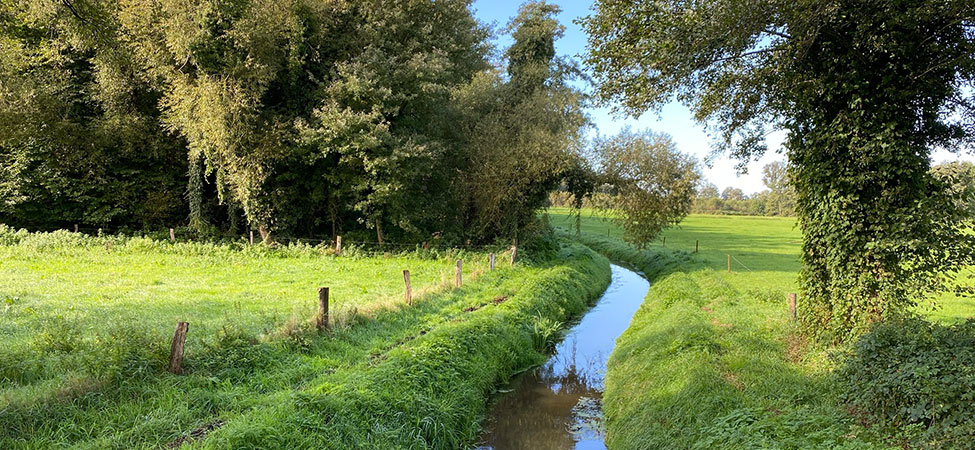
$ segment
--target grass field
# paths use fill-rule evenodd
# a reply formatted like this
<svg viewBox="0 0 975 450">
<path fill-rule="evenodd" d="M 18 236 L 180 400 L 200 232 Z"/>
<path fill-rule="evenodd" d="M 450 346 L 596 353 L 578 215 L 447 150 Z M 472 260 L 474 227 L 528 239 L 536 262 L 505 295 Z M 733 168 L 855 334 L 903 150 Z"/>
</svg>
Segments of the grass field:
<svg viewBox="0 0 975 450">
<path fill-rule="evenodd" d="M 883 448 L 891 442 L 858 424 L 840 404 L 831 353 L 840 349 L 815 346 L 803 341 L 788 318 L 787 293 L 796 291 L 800 234 L 791 218 L 690 215 L 679 227 L 665 231 L 662 239 L 643 252 L 619 242 L 620 231 L 611 223 L 584 210 L 581 241 L 617 260 L 628 262 L 651 276 L 651 289 L 627 331 L 620 337 L 609 363 L 604 401 L 610 449 L 695 448 Z M 941 321 L 955 321 L 975 315 L 971 302 L 944 296 L 945 307 L 928 316 Z M 575 220 L 565 209 L 548 211 L 551 224 L 575 230 Z M 695 242 L 699 243 L 699 253 L 694 254 Z M 728 273 L 728 254 L 732 270 Z"/>
<path fill-rule="evenodd" d="M 487 394 L 512 374 L 538 362 L 560 324 L 581 312 L 609 282 L 609 262 L 583 247 L 565 243 L 547 260 L 510 266 L 499 256 L 499 269 L 488 273 L 486 253 L 420 251 L 393 255 L 357 256 L 355 250 L 334 258 L 326 248 L 299 247 L 271 249 L 261 246 L 173 243 L 138 238 L 87 237 L 70 233 L 31 234 L 0 229 L 0 340 L 0 448 L 40 448 L 70 446 L 93 448 L 151 448 L 181 444 L 205 448 L 350 448 L 457 448 L 475 439 Z M 184 376 L 170 375 L 165 370 L 175 321 L 190 321 Z M 320 336 L 311 326 L 319 286 L 331 287 L 333 329 Z M 402 269 L 410 269 L 416 303 L 404 306 Z M 464 259 L 464 288 L 452 289 L 455 259 Z"/>
</svg>

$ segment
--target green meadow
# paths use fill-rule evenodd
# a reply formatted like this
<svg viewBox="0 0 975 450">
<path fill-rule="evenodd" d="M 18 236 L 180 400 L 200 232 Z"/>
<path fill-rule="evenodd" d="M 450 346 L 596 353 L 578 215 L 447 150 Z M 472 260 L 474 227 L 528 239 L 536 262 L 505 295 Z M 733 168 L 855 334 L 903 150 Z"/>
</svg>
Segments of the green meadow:
<svg viewBox="0 0 975 450">
<path fill-rule="evenodd" d="M 840 404 L 838 383 L 833 375 L 836 354 L 843 349 L 815 345 L 802 339 L 789 317 L 787 295 L 797 290 L 801 236 L 793 218 L 693 215 L 663 233 L 659 241 L 642 251 L 620 242 L 620 229 L 595 212 L 582 211 L 580 241 L 616 260 L 632 264 L 650 277 L 651 289 L 627 331 L 620 338 L 609 361 L 604 402 L 610 449 L 688 448 L 886 448 L 897 443 L 897 437 L 875 435 L 871 429 L 863 426 Z M 933 320 L 952 322 L 975 316 L 973 302 L 946 294 L 940 298 L 941 309 L 923 311 Z M 549 209 L 548 220 L 554 225 L 575 231 L 576 218 L 569 210 Z"/>
<path fill-rule="evenodd" d="M 497 270 L 489 271 L 487 252 L 420 250 L 391 254 L 366 254 L 351 247 L 336 257 L 328 247 L 182 243 L 115 236 L 94 237 L 65 232 L 30 233 L 0 227 L 0 340 L 0 448 L 156 448 L 167 445 L 206 448 L 459 448 L 474 441 L 488 394 L 512 375 L 543 360 L 561 324 L 580 314 L 609 282 L 609 262 L 581 245 L 549 238 L 549 247 L 511 266 L 500 251 Z M 172 334 L 178 319 L 190 322 L 183 376 L 166 372 Z M 320 334 L 313 326 L 318 286 L 330 286 L 331 329 Z M 404 304 L 403 269 L 410 269 L 415 302 Z M 463 260 L 463 287 L 453 287 L 457 259 Z"/>
</svg>

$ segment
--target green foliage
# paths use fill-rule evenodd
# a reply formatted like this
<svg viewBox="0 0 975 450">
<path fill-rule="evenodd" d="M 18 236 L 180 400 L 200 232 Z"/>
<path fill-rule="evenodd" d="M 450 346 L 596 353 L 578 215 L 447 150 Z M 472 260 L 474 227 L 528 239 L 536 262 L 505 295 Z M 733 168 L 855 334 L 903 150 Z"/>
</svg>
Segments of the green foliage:
<svg viewBox="0 0 975 450">
<path fill-rule="evenodd" d="M 876 324 L 857 341 L 838 374 L 845 390 L 843 399 L 872 423 L 885 429 L 918 431 L 905 433 L 912 448 L 975 448 L 975 337 L 975 320 L 948 326 L 933 324 L 917 317 L 900 321 Z"/>
<path fill-rule="evenodd" d="M 661 105 L 675 95 L 693 109 L 698 120 L 713 123 L 720 144 L 744 162 L 763 153 L 768 129 L 788 130 L 785 146 L 790 163 L 789 177 L 797 195 L 796 209 L 804 235 L 802 324 L 807 332 L 824 339 L 844 340 L 861 333 L 869 323 L 904 314 L 926 296 L 943 288 L 956 270 L 972 261 L 972 246 L 967 244 L 958 211 L 943 186 L 928 173 L 931 148 L 964 148 L 975 142 L 975 89 L 975 39 L 971 3 L 967 0 L 836 2 L 721 1 L 694 3 L 666 0 L 643 2 L 597 1 L 596 14 L 583 20 L 592 47 L 588 62 L 594 67 L 602 98 L 623 100 L 628 111 L 637 112 Z"/>
<path fill-rule="evenodd" d="M 628 129 L 616 136 L 597 140 L 594 145 L 602 166 L 600 176 L 606 184 L 612 186 L 616 194 L 613 198 L 612 208 L 617 214 L 615 218 L 622 228 L 628 241 L 644 245 L 654 240 L 664 228 L 678 223 L 689 213 L 699 175 L 695 161 L 690 157 L 679 152 L 675 144 L 668 135 L 649 132 L 635 133 Z"/>
<path fill-rule="evenodd" d="M 469 0 L 426 1 L 203 1 L 191 5 L 182 0 L 25 1 L 4 3 L 0 10 L 0 153 L 0 221 L 19 226 L 53 228 L 73 225 L 140 228 L 188 224 L 197 234 L 239 233 L 244 223 L 267 239 L 272 235 L 317 237 L 353 233 L 373 241 L 424 241 L 436 236 L 449 242 L 509 240 L 533 225 L 534 213 L 554 186 L 582 163 L 578 142 L 586 119 L 582 111 L 583 94 L 569 82 L 580 73 L 574 61 L 555 57 L 553 46 L 562 33 L 554 5 L 528 2 L 509 26 L 515 42 L 506 52 L 508 77 L 488 64 L 490 30 L 472 16 Z"/>
<path fill-rule="evenodd" d="M 465 115 L 461 130 L 470 148 L 463 181 L 466 187 L 470 234 L 476 238 L 517 237 L 522 228 L 534 221 L 537 209 L 544 206 L 550 192 L 558 187 L 562 180 L 567 179 L 577 193 L 588 190 L 586 162 L 581 156 L 582 130 L 588 122 L 582 108 L 584 94 L 570 83 L 581 74 L 573 61 L 555 57 L 554 43 L 562 34 L 563 28 L 554 17 L 560 9 L 552 5 L 542 2 L 524 4 L 509 26 L 515 41 L 507 51 L 508 77 L 506 81 L 497 70 L 482 73 L 468 86 L 456 92 L 458 102 Z"/>
<path fill-rule="evenodd" d="M 186 165 L 181 140 L 167 134 L 159 125 L 160 113 L 155 107 L 159 95 L 134 72 L 124 52 L 116 51 L 95 55 L 104 35 L 90 30 L 105 26 L 110 33 L 108 4 L 86 2 L 83 11 L 90 19 L 84 27 L 66 6 L 40 1 L 0 2 L 0 113 L 0 221 L 44 230 L 79 223 L 101 226 L 109 225 L 156 226 L 175 223 L 187 214 L 181 199 Z"/>
<path fill-rule="evenodd" d="M 946 185 L 949 195 L 953 198 L 956 208 L 964 212 L 965 219 L 975 219 L 975 164 L 967 161 L 962 162 L 952 162 L 940 164 L 932 167 L 931 172 L 934 177 Z"/>
</svg>

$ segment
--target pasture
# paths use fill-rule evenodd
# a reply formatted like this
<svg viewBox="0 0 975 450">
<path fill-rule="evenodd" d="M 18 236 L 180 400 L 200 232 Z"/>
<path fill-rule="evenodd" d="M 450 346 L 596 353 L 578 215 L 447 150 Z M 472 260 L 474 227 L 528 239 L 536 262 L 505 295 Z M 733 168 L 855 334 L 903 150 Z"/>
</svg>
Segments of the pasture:
<svg viewBox="0 0 975 450">
<path fill-rule="evenodd" d="M 0 229 L 0 297 L 5 300 L 0 318 L 0 424 L 0 448 L 71 447 L 156 448 L 160 446 L 275 447 L 287 442 L 295 448 L 386 448 L 393 442 L 452 449 L 475 439 L 485 398 L 494 386 L 540 359 L 558 325 L 578 314 L 608 284 L 609 264 L 584 247 L 562 242 L 548 258 L 511 265 L 499 251 L 496 271 L 488 271 L 487 252 L 422 250 L 372 255 L 350 248 L 337 258 L 329 248 L 301 246 L 273 248 L 235 243 L 224 244 L 182 243 L 115 236 L 94 237 L 65 232 L 31 233 Z M 177 320 L 189 321 L 183 376 L 166 372 L 170 340 Z M 313 326 L 320 286 L 331 287 L 330 331 L 320 334 Z M 410 269 L 415 302 L 405 305 L 403 269 Z M 463 286 L 455 289 L 455 260 L 463 260 Z"/>
<path fill-rule="evenodd" d="M 610 448 L 886 448 L 890 438 L 862 425 L 841 406 L 839 385 L 833 374 L 835 355 L 845 349 L 807 342 L 790 319 L 786 296 L 798 288 L 800 235 L 791 218 L 691 215 L 677 227 L 664 231 L 662 238 L 647 250 L 638 250 L 619 241 L 620 231 L 600 216 L 583 211 L 581 241 L 616 260 L 627 262 L 644 271 L 651 278 L 651 289 L 627 331 L 619 339 L 609 363 L 604 401 Z M 935 312 L 921 311 L 934 320 L 955 322 L 975 315 L 971 301 L 946 294 L 940 300 L 945 306 Z M 563 210 L 548 210 L 551 224 L 574 230 L 575 219 Z"/>
</svg>

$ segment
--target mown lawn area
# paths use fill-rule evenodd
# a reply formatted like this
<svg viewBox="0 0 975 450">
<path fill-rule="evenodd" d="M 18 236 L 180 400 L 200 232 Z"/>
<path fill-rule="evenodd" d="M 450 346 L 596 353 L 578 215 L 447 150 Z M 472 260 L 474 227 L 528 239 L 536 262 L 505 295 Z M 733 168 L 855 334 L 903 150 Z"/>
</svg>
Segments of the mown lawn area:
<svg viewBox="0 0 975 450">
<path fill-rule="evenodd" d="M 530 255 L 511 267 L 499 251 L 497 271 L 487 271 L 487 252 L 428 251 L 367 255 L 348 248 L 340 258 L 324 247 L 270 248 L 243 244 L 174 243 L 140 238 L 84 236 L 65 232 L 31 234 L 0 228 L 0 366 L 0 448 L 159 448 L 167 445 L 206 448 L 459 448 L 474 441 L 488 394 L 511 375 L 540 361 L 553 336 L 540 335 L 538 322 L 564 322 L 581 313 L 609 282 L 609 262 L 581 245 L 552 239 L 546 254 Z M 177 319 L 190 322 L 183 376 L 166 373 L 170 342 Z M 320 286 L 331 287 L 331 331 L 319 334 L 312 325 Z M 415 304 L 405 306 L 402 269 L 410 269 Z M 453 288 L 455 260 L 464 260 L 464 286 Z"/>
<path fill-rule="evenodd" d="M 788 317 L 787 294 L 797 291 L 801 235 L 792 218 L 691 215 L 643 252 L 620 242 L 620 229 L 589 211 L 583 211 L 580 241 L 616 260 L 627 262 L 644 271 L 651 278 L 651 289 L 627 331 L 621 336 L 609 362 L 603 411 L 607 414 L 608 443 L 611 449 L 693 448 L 883 448 L 900 444 L 896 437 L 875 435 L 869 427 L 864 427 L 841 405 L 839 387 L 833 373 L 836 363 L 832 356 L 843 349 L 804 342 Z M 943 321 L 955 321 L 975 315 L 971 302 L 947 296 L 942 300 L 947 306 L 928 317 Z M 548 210 L 550 223 L 575 231 L 575 219 L 565 210 Z"/>
</svg>

